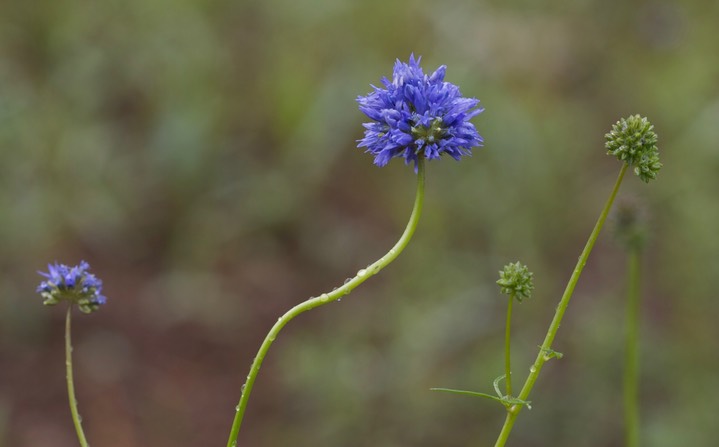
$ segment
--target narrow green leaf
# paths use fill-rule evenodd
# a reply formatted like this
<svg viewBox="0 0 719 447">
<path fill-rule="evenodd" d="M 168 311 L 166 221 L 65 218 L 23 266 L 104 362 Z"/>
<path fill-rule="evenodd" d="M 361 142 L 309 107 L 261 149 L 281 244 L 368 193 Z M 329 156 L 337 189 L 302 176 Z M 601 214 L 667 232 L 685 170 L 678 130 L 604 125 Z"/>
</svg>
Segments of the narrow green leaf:
<svg viewBox="0 0 719 447">
<path fill-rule="evenodd" d="M 503 399 L 504 397 L 499 387 L 499 382 L 507 377 L 505 376 L 507 375 L 502 375 L 498 377 L 493 381 L 493 385 L 496 392 L 500 399 Z"/>
<path fill-rule="evenodd" d="M 470 391 L 442 388 L 431 388 L 430 390 L 434 391 L 438 391 L 464 395 L 476 397 L 481 397 L 486 398 L 503 403 L 503 398 L 484 393 Z"/>
<path fill-rule="evenodd" d="M 444 388 L 432 388 L 429 390 L 436 391 L 447 392 L 449 393 L 465 395 L 473 397 L 481 397 L 496 401 L 502 403 L 504 406 L 521 405 L 527 406 L 531 410 L 531 401 L 526 401 L 510 396 L 503 396 L 497 397 L 489 394 L 483 393 L 464 390 L 460 390 Z"/>
</svg>

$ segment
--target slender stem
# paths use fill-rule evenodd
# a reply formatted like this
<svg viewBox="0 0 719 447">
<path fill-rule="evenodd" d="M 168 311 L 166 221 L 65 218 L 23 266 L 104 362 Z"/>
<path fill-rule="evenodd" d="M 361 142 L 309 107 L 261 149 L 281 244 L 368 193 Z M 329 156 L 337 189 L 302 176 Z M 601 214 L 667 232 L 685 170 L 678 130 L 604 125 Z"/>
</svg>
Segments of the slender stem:
<svg viewBox="0 0 719 447">
<path fill-rule="evenodd" d="M 624 163 L 610 195 L 580 256 L 563 294 L 540 350 L 534 363 L 530 368 L 530 373 L 526 380 L 518 397 L 518 398 L 526 401 L 532 389 L 545 362 L 551 358 L 551 346 L 580 276 L 590 254 L 607 217 L 628 167 L 628 163 Z M 516 418 L 522 409 L 522 405 L 514 405 L 508 408 L 508 414 L 503 427 L 494 447 L 501 447 L 505 445 L 514 424 Z"/>
<path fill-rule="evenodd" d="M 510 339 L 511 326 L 512 308 L 515 297 L 514 293 L 509 296 L 509 302 L 507 312 L 506 324 L 505 339 L 505 370 L 506 392 L 507 397 L 512 395 L 511 370 Z"/>
<path fill-rule="evenodd" d="M 626 447 L 639 447 L 639 408 L 638 401 L 639 363 L 638 352 L 639 308 L 640 293 L 639 289 L 640 265 L 640 250 L 636 247 L 631 247 L 628 253 L 628 290 L 626 314 L 626 336 L 624 382 L 624 398 Z"/>
<path fill-rule="evenodd" d="M 73 376 L 72 357 L 71 328 L 71 317 L 72 305 L 69 305 L 66 316 L 65 337 L 66 365 L 66 377 L 68 393 L 69 403 L 73 422 L 81 447 L 87 447 L 89 446 L 82 428 L 81 421 L 81 417 L 78 411 L 77 401 L 75 395 Z"/>
<path fill-rule="evenodd" d="M 252 389 L 262 363 L 270 347 L 280 331 L 288 322 L 300 314 L 319 306 L 339 299 L 348 294 L 358 286 L 392 262 L 403 250 L 409 242 L 417 226 L 423 205 L 425 176 L 424 159 L 419 157 L 417 177 L 417 191 L 413 209 L 408 223 L 404 232 L 396 244 L 386 254 L 369 266 L 358 271 L 355 277 L 332 291 L 310 299 L 293 307 L 277 320 L 265 338 L 252 364 L 245 383 L 242 388 L 241 398 L 236 408 L 236 412 L 228 441 L 227 447 L 236 447 L 238 435 Z"/>
</svg>

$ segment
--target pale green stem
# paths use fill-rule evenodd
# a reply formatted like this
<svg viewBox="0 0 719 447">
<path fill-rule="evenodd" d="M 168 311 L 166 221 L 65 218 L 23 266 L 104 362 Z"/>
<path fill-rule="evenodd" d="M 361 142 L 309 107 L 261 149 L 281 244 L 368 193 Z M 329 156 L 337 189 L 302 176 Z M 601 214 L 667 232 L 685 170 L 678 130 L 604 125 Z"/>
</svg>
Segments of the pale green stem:
<svg viewBox="0 0 719 447">
<path fill-rule="evenodd" d="M 417 182 L 417 191 L 413 209 L 408 223 L 404 232 L 396 244 L 381 258 L 367 267 L 358 271 L 355 277 L 332 291 L 310 299 L 295 306 L 278 319 L 265 338 L 252 364 L 245 383 L 242 388 L 241 398 L 236 408 L 236 412 L 228 441 L 227 447 L 235 447 L 251 391 L 263 361 L 270 347 L 280 331 L 288 322 L 303 312 L 339 299 L 347 294 L 388 265 L 402 252 L 409 242 L 417 226 L 423 205 L 425 176 L 424 159 L 420 158 L 418 163 Z"/>
<path fill-rule="evenodd" d="M 511 371 L 510 336 L 511 330 L 511 326 L 512 308 L 515 297 L 514 293 L 509 296 L 509 302 L 507 312 L 506 322 L 505 339 L 505 370 L 506 392 L 507 397 L 512 395 Z"/>
<path fill-rule="evenodd" d="M 70 409 L 73 422 L 81 447 L 89 447 L 89 446 L 82 428 L 81 421 L 81 417 L 79 414 L 75 394 L 73 376 L 72 356 L 71 329 L 71 317 L 72 305 L 69 305 L 66 317 L 65 338 L 66 364 L 66 377 Z"/>
<path fill-rule="evenodd" d="M 626 336 L 624 382 L 625 435 L 626 439 L 625 447 L 639 447 L 639 411 L 638 398 L 639 368 L 638 347 L 639 315 L 639 307 L 640 293 L 639 289 L 640 265 L 640 250 L 636 247 L 631 247 L 628 253 L 628 290 L 626 314 Z"/>
<path fill-rule="evenodd" d="M 518 398 L 526 401 L 545 362 L 552 358 L 551 351 L 551 346 L 580 276 L 615 199 L 629 164 L 624 163 L 610 195 L 580 256 L 563 294 L 547 333 L 534 364 L 530 368 L 530 373 L 523 386 Z M 522 409 L 522 405 L 514 405 L 508 408 L 508 413 L 504 425 L 494 447 L 500 447 L 504 446 L 510 434 L 516 418 Z"/>
</svg>

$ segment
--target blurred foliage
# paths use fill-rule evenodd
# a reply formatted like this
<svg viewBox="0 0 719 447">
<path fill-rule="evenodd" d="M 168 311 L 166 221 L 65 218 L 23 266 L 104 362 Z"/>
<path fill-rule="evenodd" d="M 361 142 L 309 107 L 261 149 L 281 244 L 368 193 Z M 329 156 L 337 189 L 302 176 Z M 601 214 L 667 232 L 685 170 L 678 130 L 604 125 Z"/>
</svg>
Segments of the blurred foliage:
<svg viewBox="0 0 719 447">
<path fill-rule="evenodd" d="M 252 398 L 240 442 L 247 446 L 440 446 L 492 445 L 504 418 L 502 408 L 489 402 L 429 392 L 434 386 L 490 391 L 493 378 L 501 374 L 504 301 L 493 283 L 498 269 L 514 258 L 534 267 L 536 297 L 516 308 L 513 359 L 519 381 L 534 357 L 565 283 L 620 167 L 603 149 L 603 135 L 618 118 L 640 112 L 655 124 L 664 168 L 651 186 L 628 176 L 619 194 L 644 202 L 654 218 L 644 270 L 642 349 L 642 437 L 654 447 L 719 444 L 719 370 L 716 291 L 719 286 L 719 150 L 719 58 L 719 3 L 699 0 L 626 2 L 430 1 L 210 0 L 57 1 L 3 2 L 0 25 L 0 446 L 76 446 L 66 402 L 62 353 L 62 311 L 43 308 L 34 291 L 45 263 L 89 261 L 104 282 L 109 304 L 98 313 L 75 321 L 77 391 L 89 441 L 107 447 L 224 445 L 243 378 L 264 334 L 283 311 L 298 301 L 341 284 L 345 277 L 383 254 L 401 232 L 413 203 L 414 173 L 399 162 L 378 170 L 356 145 L 364 119 L 353 100 L 390 72 L 394 59 L 422 54 L 425 69 L 448 64 L 447 79 L 481 100 L 487 111 L 474 120 L 487 144 L 468 161 L 429 163 L 425 213 L 413 242 L 390 268 L 342 301 L 302 316 L 283 331 L 266 361 Z M 595 447 L 621 445 L 621 376 L 624 273 L 622 250 L 605 233 L 594 250 L 554 346 L 566 356 L 547 365 L 531 397 L 533 408 L 520 416 L 509 445 Z"/>
</svg>

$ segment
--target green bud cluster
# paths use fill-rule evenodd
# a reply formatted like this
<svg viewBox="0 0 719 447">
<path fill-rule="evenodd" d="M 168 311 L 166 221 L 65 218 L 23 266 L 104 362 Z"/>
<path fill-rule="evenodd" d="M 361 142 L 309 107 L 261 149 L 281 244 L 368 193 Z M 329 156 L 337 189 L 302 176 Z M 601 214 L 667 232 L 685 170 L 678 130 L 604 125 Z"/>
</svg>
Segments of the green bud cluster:
<svg viewBox="0 0 719 447">
<path fill-rule="evenodd" d="M 614 232 L 617 239 L 628 249 L 642 249 L 647 239 L 647 210 L 634 201 L 625 201 L 618 203 L 614 213 Z"/>
<path fill-rule="evenodd" d="M 502 271 L 499 271 L 500 279 L 496 282 L 500 287 L 501 293 L 516 297 L 520 302 L 525 298 L 529 298 L 534 287 L 533 282 L 533 273 L 529 271 L 526 266 L 518 262 L 507 264 Z"/>
<path fill-rule="evenodd" d="M 616 156 L 619 160 L 627 163 L 634 168 L 634 172 L 642 181 L 647 182 L 654 178 L 663 165 L 659 161 L 659 152 L 656 145 L 658 138 L 647 118 L 639 115 L 634 115 L 627 118 L 620 119 L 605 136 L 607 153 Z"/>
</svg>

